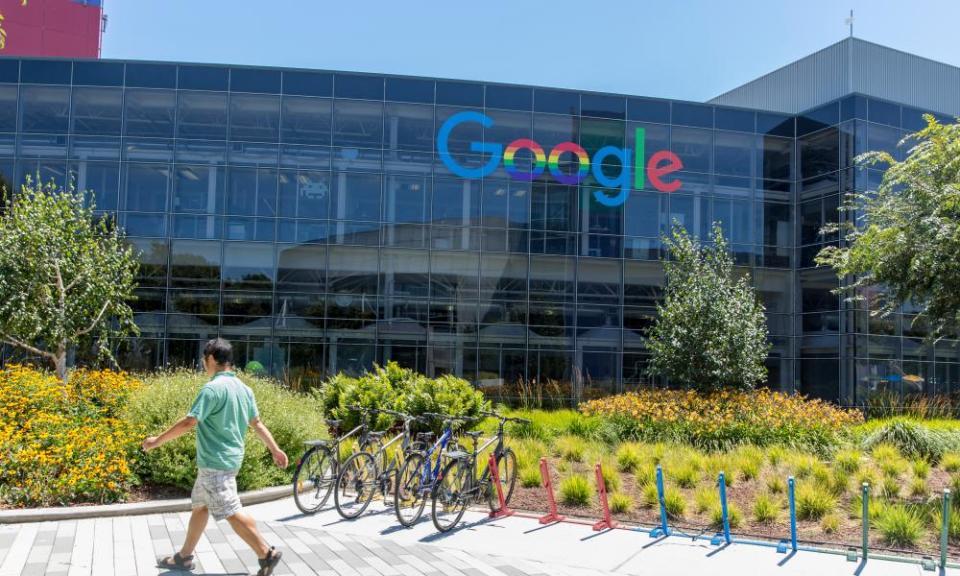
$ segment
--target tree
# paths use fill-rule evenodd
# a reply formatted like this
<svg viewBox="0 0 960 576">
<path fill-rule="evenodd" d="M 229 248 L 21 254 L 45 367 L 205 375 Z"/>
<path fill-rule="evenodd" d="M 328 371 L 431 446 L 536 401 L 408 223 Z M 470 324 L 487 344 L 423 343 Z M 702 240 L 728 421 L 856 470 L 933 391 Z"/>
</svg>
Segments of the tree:
<svg viewBox="0 0 960 576">
<path fill-rule="evenodd" d="M 849 194 L 841 208 L 845 223 L 825 226 L 823 233 L 845 231 L 845 245 L 825 247 L 817 256 L 816 263 L 832 267 L 843 281 L 836 292 L 850 301 L 863 301 L 869 293 L 872 315 L 887 316 L 904 303 L 916 305 L 920 311 L 913 323 L 926 322 L 929 326 L 928 338 L 933 339 L 958 333 L 960 326 L 960 180 L 960 123 L 942 125 L 932 116 L 926 114 L 927 127 L 907 137 L 899 145 L 915 143 L 904 161 L 898 161 L 887 152 L 869 152 L 857 157 L 860 166 L 887 165 L 887 169 L 877 190 Z"/>
<path fill-rule="evenodd" d="M 729 387 L 748 389 L 764 381 L 767 373 L 765 362 L 770 347 L 763 306 L 756 296 L 746 274 L 735 278 L 732 258 L 719 225 L 715 223 L 711 235 L 712 245 L 702 245 L 698 239 L 690 236 L 683 227 L 675 223 L 670 237 L 663 238 L 670 258 L 664 262 L 666 278 L 665 298 L 657 307 L 658 317 L 648 334 L 647 347 L 652 355 L 648 370 L 652 376 L 661 375 L 680 385 L 706 391 Z"/>
<path fill-rule="evenodd" d="M 138 332 L 128 300 L 133 300 L 138 263 L 131 247 L 124 244 L 122 234 L 108 217 L 97 217 L 87 195 L 73 190 L 72 186 L 65 190 L 52 183 L 34 185 L 30 179 L 15 198 L 4 192 L 4 211 L 0 219 L 0 341 L 24 349 L 49 361 L 62 381 L 67 383 L 67 352 L 74 346 L 95 344 L 101 357 L 114 360 L 109 348 L 109 339 Z"/>
</svg>

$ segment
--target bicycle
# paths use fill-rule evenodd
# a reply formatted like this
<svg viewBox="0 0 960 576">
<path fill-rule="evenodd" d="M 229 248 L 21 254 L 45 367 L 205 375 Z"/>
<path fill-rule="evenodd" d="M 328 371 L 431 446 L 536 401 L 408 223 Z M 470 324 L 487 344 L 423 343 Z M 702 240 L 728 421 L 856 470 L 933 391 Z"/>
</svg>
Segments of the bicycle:
<svg viewBox="0 0 960 576">
<path fill-rule="evenodd" d="M 504 491 L 505 500 L 508 504 L 515 487 L 517 475 L 517 457 L 510 447 L 504 447 L 505 425 L 508 421 L 528 425 L 530 420 L 505 416 L 492 412 L 482 412 L 483 415 L 499 419 L 498 431 L 495 436 L 481 446 L 477 447 L 482 432 L 463 432 L 462 435 L 471 438 L 473 446 L 471 452 L 448 453 L 449 461 L 434 484 L 431 495 L 431 514 L 434 525 L 441 532 L 447 532 L 453 529 L 463 516 L 468 503 L 479 503 L 485 498 L 491 511 L 495 512 L 499 510 L 499 501 L 490 476 L 491 472 L 488 464 L 478 479 L 477 474 L 477 456 L 496 443 L 493 454 L 497 464 L 499 479 Z"/>
<path fill-rule="evenodd" d="M 385 504 L 397 472 L 403 462 L 413 450 L 422 448 L 417 442 L 411 443 L 411 425 L 420 418 L 386 409 L 365 409 L 372 414 L 387 414 L 403 420 L 403 431 L 385 443 L 381 443 L 375 451 L 359 451 L 350 456 L 343 464 L 336 480 L 334 495 L 335 507 L 342 518 L 350 520 L 355 519 L 364 512 L 372 500 L 375 493 L 379 490 L 383 496 Z M 400 449 L 395 451 L 387 463 L 387 450 L 399 441 Z"/>
<path fill-rule="evenodd" d="M 443 420 L 443 430 L 440 437 L 427 450 L 413 452 L 407 457 L 397 476 L 397 485 L 394 491 L 394 505 L 397 518 L 401 525 L 408 528 L 413 526 L 421 517 L 425 507 L 426 501 L 439 474 L 443 461 L 442 456 L 447 449 L 458 451 L 462 450 L 454 436 L 453 424 L 459 422 L 466 425 L 476 419 L 451 416 L 434 413 L 425 413 L 421 416 Z M 418 440 L 429 442 L 433 438 L 433 433 L 423 433 L 418 435 Z"/>
<path fill-rule="evenodd" d="M 369 451 L 373 443 L 380 444 L 382 433 L 370 431 L 367 413 L 362 413 L 360 424 L 342 436 L 337 436 L 340 430 L 341 420 L 324 420 L 335 437 L 331 439 L 310 440 L 305 442 L 307 449 L 300 459 L 293 475 L 293 495 L 296 506 L 303 514 L 314 514 L 324 506 L 330 497 L 334 483 L 341 470 L 341 444 L 358 433 L 360 438 L 355 449 Z M 359 408 L 351 406 L 351 410 Z"/>
</svg>

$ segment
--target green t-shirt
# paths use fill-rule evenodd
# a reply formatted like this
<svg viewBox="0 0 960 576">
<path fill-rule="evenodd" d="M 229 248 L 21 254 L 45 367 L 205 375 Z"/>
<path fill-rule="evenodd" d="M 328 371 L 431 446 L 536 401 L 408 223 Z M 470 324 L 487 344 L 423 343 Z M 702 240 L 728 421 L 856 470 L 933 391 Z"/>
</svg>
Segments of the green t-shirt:
<svg viewBox="0 0 960 576">
<path fill-rule="evenodd" d="M 244 454 L 244 439 L 249 422 L 259 415 L 253 391 L 237 378 L 233 372 L 226 371 L 218 373 L 201 389 L 188 414 L 199 421 L 196 430 L 196 447 L 198 467 L 222 470 L 235 470 L 240 468 Z"/>
</svg>

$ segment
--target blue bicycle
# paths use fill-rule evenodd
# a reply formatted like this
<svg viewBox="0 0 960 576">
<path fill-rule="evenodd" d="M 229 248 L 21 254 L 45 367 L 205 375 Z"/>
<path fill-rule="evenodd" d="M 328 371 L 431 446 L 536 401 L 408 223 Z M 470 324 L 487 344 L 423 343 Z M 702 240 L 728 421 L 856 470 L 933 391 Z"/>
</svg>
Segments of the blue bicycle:
<svg viewBox="0 0 960 576">
<path fill-rule="evenodd" d="M 454 426 L 470 424 L 478 419 L 451 416 L 433 413 L 425 413 L 421 416 L 443 420 L 443 430 L 440 437 L 425 451 L 410 452 L 398 474 L 396 488 L 394 492 L 394 507 L 399 523 L 405 527 L 412 527 L 421 517 L 427 500 L 440 471 L 444 453 L 449 449 L 460 449 L 454 437 Z M 417 435 L 417 440 L 425 445 L 433 439 L 434 433 L 422 433 Z"/>
</svg>

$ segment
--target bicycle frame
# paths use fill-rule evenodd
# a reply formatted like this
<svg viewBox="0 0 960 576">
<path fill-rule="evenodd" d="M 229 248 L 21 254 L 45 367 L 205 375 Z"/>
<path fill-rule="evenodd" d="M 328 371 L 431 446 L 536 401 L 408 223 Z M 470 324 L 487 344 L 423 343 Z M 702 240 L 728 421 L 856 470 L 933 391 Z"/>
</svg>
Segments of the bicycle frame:
<svg viewBox="0 0 960 576">
<path fill-rule="evenodd" d="M 438 457 L 435 466 L 431 466 L 430 462 L 433 455 L 436 451 L 442 452 L 446 447 L 452 437 L 452 426 L 448 424 L 445 428 L 441 436 L 424 454 L 424 461 L 422 466 L 421 483 L 421 491 L 428 492 L 439 474 L 442 461 Z"/>
</svg>

